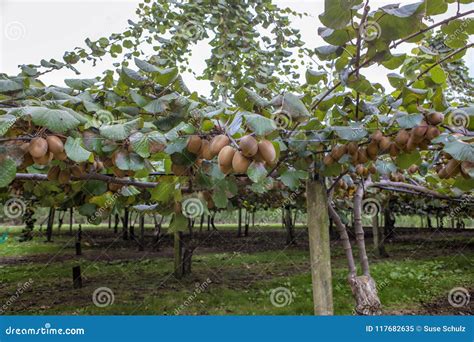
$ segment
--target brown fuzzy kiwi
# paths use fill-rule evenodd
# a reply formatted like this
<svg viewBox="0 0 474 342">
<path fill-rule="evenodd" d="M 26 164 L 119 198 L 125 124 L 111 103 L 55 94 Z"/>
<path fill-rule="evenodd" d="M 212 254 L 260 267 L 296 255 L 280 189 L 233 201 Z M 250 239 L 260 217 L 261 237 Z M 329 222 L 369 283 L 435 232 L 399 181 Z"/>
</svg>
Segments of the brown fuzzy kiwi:
<svg viewBox="0 0 474 342">
<path fill-rule="evenodd" d="M 202 142 L 200 150 L 198 155 L 199 157 L 207 160 L 211 160 L 213 158 L 210 151 L 210 142 L 207 140 L 202 140 Z"/>
<path fill-rule="evenodd" d="M 117 167 L 113 167 L 112 170 L 112 171 L 116 177 L 123 178 L 127 176 L 126 172 L 122 170 Z"/>
<path fill-rule="evenodd" d="M 83 176 L 84 174 L 84 170 L 78 165 L 73 165 L 71 168 L 71 172 L 72 176 L 79 178 Z"/>
<path fill-rule="evenodd" d="M 115 183 L 108 183 L 108 189 L 111 191 L 116 192 L 120 190 L 123 186 L 123 185 Z"/>
<path fill-rule="evenodd" d="M 233 169 L 235 173 L 246 173 L 251 162 L 251 160 L 250 160 L 244 156 L 242 154 L 240 151 L 236 151 L 234 154 L 232 161 L 232 169 Z"/>
<path fill-rule="evenodd" d="M 448 176 L 448 178 L 453 178 L 457 176 L 457 175 L 461 170 L 461 162 L 458 161 L 454 159 L 451 159 L 446 165 L 445 169 Z"/>
<path fill-rule="evenodd" d="M 37 137 L 32 139 L 29 145 L 28 151 L 34 159 L 35 158 L 42 158 L 47 154 L 48 150 L 48 144 L 46 140 L 40 137 Z"/>
<path fill-rule="evenodd" d="M 258 143 L 256 139 L 252 136 L 251 135 L 247 135 L 247 136 L 242 137 L 239 142 L 239 147 L 241 151 L 244 156 L 250 158 L 256 155 L 258 151 Z"/>
<path fill-rule="evenodd" d="M 227 175 L 228 174 L 232 172 L 232 165 L 220 165 L 219 163 L 219 167 L 222 173 Z"/>
<path fill-rule="evenodd" d="M 365 148 L 359 148 L 358 153 L 357 159 L 359 163 L 360 163 L 364 164 L 368 162 L 368 158 L 367 151 Z"/>
<path fill-rule="evenodd" d="M 375 174 L 377 171 L 377 167 L 376 169 L 375 164 L 374 166 L 373 164 L 369 166 L 368 170 L 371 174 Z"/>
<path fill-rule="evenodd" d="M 53 181 L 59 180 L 58 179 L 59 175 L 60 171 L 61 171 L 59 166 L 55 166 L 51 167 L 47 174 L 47 176 L 48 180 Z"/>
<path fill-rule="evenodd" d="M 276 157 L 276 151 L 273 144 L 269 141 L 267 140 L 263 140 L 258 143 L 258 153 L 255 155 L 259 155 L 267 164 L 271 164 L 275 161 Z"/>
<path fill-rule="evenodd" d="M 433 126 L 429 126 L 427 130 L 425 138 L 429 140 L 430 141 L 437 137 L 441 134 L 439 129 L 437 127 Z"/>
<path fill-rule="evenodd" d="M 378 143 L 375 141 L 371 141 L 367 147 L 367 154 L 370 159 L 373 160 L 377 159 L 377 158 L 379 151 Z"/>
<path fill-rule="evenodd" d="M 376 130 L 371 136 L 371 140 L 377 142 L 379 142 L 383 137 L 383 135 L 381 131 L 380 130 Z"/>
<path fill-rule="evenodd" d="M 34 160 L 33 159 L 29 153 L 27 153 L 23 156 L 23 160 L 19 168 L 22 169 L 24 169 L 34 164 Z"/>
<path fill-rule="evenodd" d="M 391 141 L 389 137 L 384 137 L 386 136 L 382 137 L 380 141 L 379 142 L 379 148 L 381 152 L 385 152 L 388 151 L 391 145 Z"/>
<path fill-rule="evenodd" d="M 397 157 L 399 155 L 400 151 L 400 150 L 396 143 L 394 141 L 389 148 L 389 153 L 391 157 Z"/>
<path fill-rule="evenodd" d="M 467 161 L 465 161 L 461 163 L 460 169 L 462 176 L 466 179 L 470 179 L 470 173 L 474 167 L 474 163 Z"/>
<path fill-rule="evenodd" d="M 201 148 L 202 142 L 201 138 L 197 135 L 191 135 L 193 136 L 189 137 L 187 145 L 187 149 L 190 153 L 195 154 L 197 155 L 199 152 Z"/>
<path fill-rule="evenodd" d="M 395 140 L 395 144 L 396 142 L 397 146 L 403 149 L 404 149 L 410 137 L 410 135 L 408 131 L 404 129 L 401 129 L 397 134 Z"/>
<path fill-rule="evenodd" d="M 324 165 L 329 166 L 335 163 L 335 160 L 330 156 L 332 155 L 328 154 L 323 158 L 323 161 Z"/>
<path fill-rule="evenodd" d="M 446 179 L 448 178 L 448 174 L 446 168 L 444 167 L 440 169 L 437 174 L 440 179 Z"/>
<path fill-rule="evenodd" d="M 340 161 L 339 160 L 343 155 L 347 153 L 347 149 L 345 145 L 340 145 L 336 146 L 332 149 L 330 154 L 332 158 L 336 161 Z"/>
<path fill-rule="evenodd" d="M 56 160 L 64 161 L 68 159 L 68 158 L 67 154 L 63 151 L 64 152 L 54 153 L 53 158 Z"/>
<path fill-rule="evenodd" d="M 423 140 L 427 131 L 428 127 L 428 124 L 424 121 L 423 120 L 420 124 L 412 129 L 412 136 L 415 140 L 415 142 L 419 142 Z"/>
<path fill-rule="evenodd" d="M 23 142 L 20 146 L 20 148 L 23 152 L 28 153 L 29 151 L 29 149 L 30 143 L 26 142 L 24 144 Z"/>
<path fill-rule="evenodd" d="M 432 125 L 436 126 L 440 124 L 444 121 L 444 116 L 443 114 L 438 112 L 433 112 L 435 113 L 429 113 L 431 114 L 427 115 L 427 122 Z"/>
<path fill-rule="evenodd" d="M 364 176 L 365 167 L 361 164 L 360 164 L 356 166 L 356 173 L 360 176 Z"/>
<path fill-rule="evenodd" d="M 411 165 L 408 169 L 408 173 L 411 174 L 415 174 L 418 170 L 419 169 L 417 165 L 413 164 L 415 165 Z"/>
<path fill-rule="evenodd" d="M 226 146 L 219 152 L 218 157 L 218 164 L 226 168 L 228 167 L 232 167 L 232 162 L 234 155 L 236 151 L 233 147 L 229 146 Z"/>
<path fill-rule="evenodd" d="M 68 184 L 70 181 L 70 174 L 69 170 L 65 169 L 59 172 L 58 180 L 60 184 Z"/>
<path fill-rule="evenodd" d="M 405 151 L 410 152 L 414 151 L 417 147 L 417 142 L 415 141 L 416 139 L 414 135 L 415 134 L 411 134 L 409 139 L 406 145 L 405 150 Z"/>
<path fill-rule="evenodd" d="M 430 147 L 429 146 L 430 141 L 425 138 L 424 140 L 418 143 L 418 148 L 421 150 L 426 150 Z"/>
<path fill-rule="evenodd" d="M 48 165 L 51 161 L 53 158 L 53 154 L 50 152 L 49 152 L 42 157 L 38 158 L 33 157 L 34 162 L 39 165 Z"/>
<path fill-rule="evenodd" d="M 64 152 L 64 145 L 61 139 L 58 137 L 54 135 L 51 135 L 46 137 L 46 140 L 48 144 L 48 150 L 54 154 L 58 154 L 62 152 Z"/>
<path fill-rule="evenodd" d="M 189 171 L 187 167 L 183 165 L 173 164 L 172 163 L 171 170 L 175 176 L 184 176 L 189 174 Z"/>
<path fill-rule="evenodd" d="M 213 157 L 219 154 L 223 147 L 229 145 L 230 141 L 229 137 L 225 135 L 218 135 L 213 138 L 210 144 L 210 153 Z"/>
<path fill-rule="evenodd" d="M 351 142 L 346 145 L 347 147 L 347 152 L 352 156 L 354 156 L 358 151 L 358 146 L 357 142 Z"/>
</svg>

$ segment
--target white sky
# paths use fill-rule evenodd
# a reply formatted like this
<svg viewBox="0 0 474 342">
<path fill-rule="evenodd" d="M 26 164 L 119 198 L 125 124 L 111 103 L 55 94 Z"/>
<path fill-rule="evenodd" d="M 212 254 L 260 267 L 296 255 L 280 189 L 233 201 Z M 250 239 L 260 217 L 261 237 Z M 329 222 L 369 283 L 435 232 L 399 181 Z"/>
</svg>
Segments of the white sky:
<svg viewBox="0 0 474 342">
<path fill-rule="evenodd" d="M 127 20 L 136 18 L 135 9 L 140 1 L 134 0 L 103 0 L 99 1 L 87 0 L 80 1 L 74 0 L 0 0 L 0 73 L 17 74 L 19 64 L 39 63 L 41 59 L 55 58 L 61 60 L 64 52 L 72 50 L 75 46 L 85 46 L 84 39 L 88 37 L 93 40 L 103 37 L 108 37 L 110 33 L 121 32 L 127 28 Z M 300 29 L 302 36 L 308 47 L 327 45 L 317 34 L 317 30 L 321 25 L 317 16 L 323 12 L 324 0 L 278 0 L 274 2 L 282 7 L 290 7 L 299 12 L 306 12 L 311 15 L 302 19 L 296 18 L 292 21 L 296 28 Z M 106 58 L 94 68 L 91 63 L 77 65 L 83 75 L 77 76 L 71 71 L 65 69 L 44 75 L 41 79 L 48 84 L 63 85 L 63 78 L 86 78 L 101 75 L 103 70 L 112 68 L 112 58 Z M 205 66 L 205 59 L 210 55 L 210 49 L 204 42 L 197 45 L 193 50 L 191 65 L 198 75 Z M 388 72 L 385 68 L 374 66 L 363 72 L 370 80 L 380 82 L 390 90 L 386 77 Z M 203 95 L 208 95 L 210 87 L 208 82 L 195 80 L 192 75 L 184 75 L 187 86 Z M 474 75 L 474 52 L 471 48 L 465 58 L 470 70 L 471 76 Z M 398 2 L 394 0 L 372 0 L 370 4 L 372 9 L 385 5 Z M 455 15 L 456 7 L 451 5 L 447 14 L 436 18 L 436 22 L 445 17 Z M 474 5 L 463 5 L 461 11 L 473 9 Z M 406 44 L 398 51 L 409 51 L 410 45 Z M 397 1 L 405 5 L 416 1 Z"/>
</svg>

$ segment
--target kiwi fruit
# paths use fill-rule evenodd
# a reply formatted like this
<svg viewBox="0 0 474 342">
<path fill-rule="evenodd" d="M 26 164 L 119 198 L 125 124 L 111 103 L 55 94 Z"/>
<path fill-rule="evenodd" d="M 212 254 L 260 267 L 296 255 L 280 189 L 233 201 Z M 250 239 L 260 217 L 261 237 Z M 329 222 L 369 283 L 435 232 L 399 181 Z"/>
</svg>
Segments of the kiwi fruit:
<svg viewBox="0 0 474 342">
<path fill-rule="evenodd" d="M 440 134 L 440 132 L 438 128 L 434 126 L 429 126 L 427 130 L 426 135 L 425 137 L 430 141 L 439 136 Z"/>
<path fill-rule="evenodd" d="M 184 176 L 189 174 L 188 169 L 187 167 L 183 165 L 173 164 L 172 163 L 171 170 L 175 176 Z"/>
<path fill-rule="evenodd" d="M 448 178 L 448 174 L 446 168 L 444 168 L 444 167 L 440 169 L 437 174 L 440 179 L 446 179 Z"/>
<path fill-rule="evenodd" d="M 219 164 L 219 167 L 222 173 L 227 175 L 228 174 L 232 172 L 232 165 L 223 165 Z"/>
<path fill-rule="evenodd" d="M 198 154 L 199 157 L 208 160 L 210 160 L 214 157 L 211 155 L 210 148 L 210 142 L 207 140 L 202 140 L 201 146 L 200 150 Z"/>
<path fill-rule="evenodd" d="M 32 157 L 29 153 L 27 153 L 23 156 L 23 160 L 19 168 L 22 169 L 24 169 L 34 164 L 34 161 Z"/>
<path fill-rule="evenodd" d="M 460 167 L 460 171 L 462 175 L 465 179 L 470 179 L 470 173 L 472 170 L 474 166 L 474 163 L 467 161 L 463 161 L 465 162 L 462 162 Z"/>
<path fill-rule="evenodd" d="M 375 141 L 371 141 L 367 147 L 367 156 L 372 160 L 378 159 L 377 158 L 379 150 L 378 143 Z"/>
<path fill-rule="evenodd" d="M 71 172 L 72 176 L 79 178 L 83 176 L 84 175 L 84 171 L 82 167 L 78 165 L 73 165 L 71 168 Z"/>
<path fill-rule="evenodd" d="M 397 146 L 403 149 L 404 149 L 410 137 L 410 135 L 407 130 L 403 129 L 397 133 L 395 140 L 395 144 L 396 142 Z"/>
<path fill-rule="evenodd" d="M 64 161 L 68 158 L 67 154 L 63 151 L 64 152 L 55 153 L 53 154 L 53 158 L 56 160 Z"/>
<path fill-rule="evenodd" d="M 39 165 L 48 165 L 51 160 L 53 159 L 53 154 L 50 152 L 46 152 L 48 153 L 43 156 L 38 158 L 33 157 L 34 162 Z"/>
<path fill-rule="evenodd" d="M 251 162 L 249 159 L 242 155 L 241 151 L 236 151 L 233 156 L 232 163 L 232 169 L 233 169 L 235 173 L 246 173 Z"/>
<path fill-rule="evenodd" d="M 111 191 L 116 192 L 120 190 L 123 186 L 123 185 L 115 183 L 108 183 L 108 189 Z"/>
<path fill-rule="evenodd" d="M 189 137 L 187 145 L 187 150 L 191 153 L 197 155 L 199 152 L 201 148 L 202 142 L 201 138 L 197 135 L 191 135 L 193 136 Z"/>
<path fill-rule="evenodd" d="M 46 140 L 48 144 L 48 150 L 54 154 L 58 154 L 62 152 L 64 152 L 64 145 L 61 139 L 58 137 L 54 135 L 51 135 L 46 137 Z"/>
<path fill-rule="evenodd" d="M 384 136 L 379 140 L 379 144 L 378 145 L 381 152 L 385 152 L 388 151 L 391 145 L 391 141 L 390 138 Z"/>
<path fill-rule="evenodd" d="M 390 144 L 389 153 L 391 157 L 397 157 L 399 155 L 400 151 L 400 150 L 396 143 L 394 142 Z"/>
<path fill-rule="evenodd" d="M 112 171 L 116 177 L 123 178 L 127 176 L 126 172 L 116 167 L 114 167 L 113 166 Z"/>
<path fill-rule="evenodd" d="M 51 167 L 47 174 L 47 176 L 48 180 L 53 181 L 59 180 L 58 179 L 59 175 L 60 171 L 61 171 L 59 166 L 55 166 Z"/>
<path fill-rule="evenodd" d="M 61 170 L 59 173 L 58 180 L 60 184 L 66 184 L 70 182 L 70 174 L 69 170 L 65 169 L 66 170 Z"/>
<path fill-rule="evenodd" d="M 23 152 L 28 153 L 29 151 L 29 149 L 30 143 L 26 142 L 24 144 L 23 142 L 20 146 L 20 148 Z"/>
<path fill-rule="evenodd" d="M 454 159 L 452 159 L 446 164 L 445 169 L 447 174 L 447 178 L 453 178 L 457 176 L 457 175 L 461 170 L 461 162 L 458 161 Z"/>
<path fill-rule="evenodd" d="M 256 155 L 258 151 L 258 145 L 257 141 L 253 136 L 249 135 L 248 135 L 241 138 L 239 143 L 239 147 L 242 152 L 242 154 L 246 157 L 250 158 Z"/>
<path fill-rule="evenodd" d="M 275 149 L 273 145 L 270 141 L 266 140 L 263 140 L 258 143 L 258 153 L 254 156 L 258 155 L 268 164 L 272 164 L 276 159 L 276 153 Z"/>
<path fill-rule="evenodd" d="M 383 135 L 381 131 L 380 130 L 376 130 L 371 136 L 371 140 L 377 142 L 379 142 L 383 137 Z"/>
<path fill-rule="evenodd" d="M 406 145 L 405 149 L 407 152 L 411 152 L 415 150 L 417 148 L 417 144 L 415 140 L 416 139 L 414 134 L 411 134 L 409 139 Z"/>
<path fill-rule="evenodd" d="M 375 164 L 374 166 L 373 164 L 369 166 L 368 170 L 371 174 L 375 174 L 377 171 L 376 166 L 375 168 Z"/>
<path fill-rule="evenodd" d="M 368 158 L 367 151 L 365 148 L 361 148 L 358 150 L 358 154 L 357 158 L 358 162 L 364 164 L 368 162 Z"/>
<path fill-rule="evenodd" d="M 360 164 L 356 166 L 356 173 L 360 176 L 364 176 L 365 168 L 362 164 Z"/>
<path fill-rule="evenodd" d="M 428 128 L 428 126 L 426 122 L 422 121 L 420 124 L 412 129 L 412 137 L 414 137 L 415 141 L 415 142 L 419 142 L 423 140 Z"/>
<path fill-rule="evenodd" d="M 413 164 L 415 165 L 411 165 L 408 169 L 408 173 L 411 174 L 415 174 L 418 170 L 419 169 L 417 165 Z"/>
<path fill-rule="evenodd" d="M 345 145 L 338 145 L 333 148 L 330 154 L 332 158 L 336 161 L 340 161 L 339 160 L 347 151 L 347 149 Z"/>
<path fill-rule="evenodd" d="M 358 146 L 357 142 L 351 142 L 346 145 L 347 147 L 347 152 L 352 156 L 354 156 L 358 151 Z"/>
<path fill-rule="evenodd" d="M 210 144 L 210 153 L 213 157 L 219 154 L 223 147 L 229 145 L 230 141 L 229 137 L 225 135 L 218 135 L 213 138 Z"/>
<path fill-rule="evenodd" d="M 436 126 L 440 124 L 444 121 L 444 116 L 443 114 L 438 112 L 433 112 L 435 113 L 429 113 L 431 114 L 427 115 L 426 119 L 429 124 Z"/>
<path fill-rule="evenodd" d="M 335 163 L 335 160 L 330 156 L 332 155 L 328 154 L 323 158 L 323 161 L 324 165 L 329 166 Z"/>
<path fill-rule="evenodd" d="M 219 166 L 230 167 L 232 167 L 232 163 L 234 155 L 236 151 L 233 147 L 229 146 L 224 146 L 221 150 L 218 155 L 218 162 Z"/>
<path fill-rule="evenodd" d="M 30 143 L 28 148 L 28 152 L 30 153 L 33 158 L 42 158 L 47 154 L 48 150 L 48 144 L 46 140 L 40 137 L 37 137 L 32 139 Z"/>
</svg>

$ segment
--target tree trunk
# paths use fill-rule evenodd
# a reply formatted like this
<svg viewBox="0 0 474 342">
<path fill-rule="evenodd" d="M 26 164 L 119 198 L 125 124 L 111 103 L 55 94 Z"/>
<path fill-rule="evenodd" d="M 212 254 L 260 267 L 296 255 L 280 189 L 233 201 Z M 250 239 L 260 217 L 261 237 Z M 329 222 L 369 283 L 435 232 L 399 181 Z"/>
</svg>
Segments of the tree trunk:
<svg viewBox="0 0 474 342">
<path fill-rule="evenodd" d="M 115 214 L 114 221 L 114 233 L 117 234 L 118 232 L 119 218 L 119 214 Z"/>
<path fill-rule="evenodd" d="M 205 216 L 203 213 L 201 216 L 200 223 L 200 227 L 199 231 L 202 232 L 203 228 L 204 220 Z"/>
<path fill-rule="evenodd" d="M 355 193 L 353 206 L 354 216 L 354 230 L 358 247 L 359 258 L 363 275 L 352 279 L 351 283 L 351 287 L 357 303 L 355 311 L 361 315 L 379 315 L 381 312 L 381 305 L 380 300 L 378 297 L 375 281 L 371 278 L 367 254 L 366 252 L 365 243 L 364 232 L 362 224 L 362 201 L 364 193 L 364 184 L 359 184 L 359 185 Z"/>
<path fill-rule="evenodd" d="M 284 210 L 285 215 L 284 216 L 284 221 L 285 227 L 287 234 L 286 241 L 286 245 L 291 245 L 296 244 L 295 242 L 294 229 L 294 225 L 292 221 L 291 209 L 288 205 L 281 210 Z"/>
<path fill-rule="evenodd" d="M 127 208 L 125 208 L 124 211 L 124 215 L 122 219 L 122 236 L 123 240 L 128 240 L 128 232 L 129 216 L 129 212 Z"/>
<path fill-rule="evenodd" d="M 395 229 L 394 227 L 395 223 L 395 220 L 391 211 L 390 207 L 390 203 L 389 203 L 385 206 L 384 211 L 384 226 L 385 234 L 384 234 L 387 239 L 390 239 L 394 237 L 394 233 Z"/>
<path fill-rule="evenodd" d="M 72 236 L 73 228 L 73 221 L 74 223 L 73 214 L 73 210 L 74 210 L 72 206 L 70 209 L 69 226 L 69 231 Z"/>
<path fill-rule="evenodd" d="M 63 210 L 61 214 L 61 210 L 59 213 L 58 216 L 58 231 L 59 233 L 63 224 L 65 215 L 66 215 L 66 211 L 64 209 L 64 212 Z"/>
<path fill-rule="evenodd" d="M 108 217 L 108 229 L 110 230 L 112 227 L 112 217 L 111 213 Z"/>
<path fill-rule="evenodd" d="M 155 214 L 153 216 L 155 228 L 154 235 L 153 245 L 153 249 L 158 250 L 160 238 L 161 238 L 161 230 L 163 219 L 165 217 L 161 216 L 159 223 L 158 221 Z"/>
<path fill-rule="evenodd" d="M 388 257 L 388 254 L 385 249 L 384 242 L 385 239 L 383 235 L 383 231 L 380 226 L 379 223 L 379 217 L 377 213 L 372 219 L 373 242 L 374 244 L 374 252 L 377 257 L 384 257 L 382 258 Z"/>
<path fill-rule="evenodd" d="M 133 220 L 133 211 L 130 215 L 129 233 L 129 239 L 133 241 L 136 240 L 135 233 L 135 228 L 134 230 L 136 220 Z M 137 216 L 136 215 L 135 219 L 138 217 L 138 213 Z"/>
<path fill-rule="evenodd" d="M 176 278 L 180 279 L 191 273 L 192 258 L 194 250 L 185 240 L 185 235 L 181 232 L 174 232 L 174 274 Z"/>
<path fill-rule="evenodd" d="M 140 251 L 144 251 L 144 242 L 145 224 L 145 216 L 144 214 L 140 214 L 140 219 L 139 223 L 140 229 L 140 233 L 139 246 L 138 250 Z"/>
<path fill-rule="evenodd" d="M 238 232 L 237 237 L 241 237 L 242 233 L 242 210 L 240 207 L 238 210 Z"/>
<path fill-rule="evenodd" d="M 248 237 L 250 221 L 250 214 L 247 209 L 245 212 L 245 223 L 244 236 L 247 237 Z"/>
<path fill-rule="evenodd" d="M 80 223 L 79 225 L 76 237 L 75 246 L 76 255 L 78 256 L 82 255 L 82 248 L 81 244 L 82 238 L 82 227 Z"/>
<path fill-rule="evenodd" d="M 328 203 L 326 190 L 323 179 L 312 179 L 307 181 L 306 192 L 307 198 L 308 228 L 310 251 L 312 280 L 313 296 L 313 302 L 315 315 L 333 315 L 332 275 L 331 270 L 329 229 L 328 208 Z"/>
<path fill-rule="evenodd" d="M 55 208 L 51 207 L 49 211 L 47 226 L 46 232 L 47 242 L 51 242 L 52 240 L 53 227 L 54 223 L 55 212 Z"/>
</svg>

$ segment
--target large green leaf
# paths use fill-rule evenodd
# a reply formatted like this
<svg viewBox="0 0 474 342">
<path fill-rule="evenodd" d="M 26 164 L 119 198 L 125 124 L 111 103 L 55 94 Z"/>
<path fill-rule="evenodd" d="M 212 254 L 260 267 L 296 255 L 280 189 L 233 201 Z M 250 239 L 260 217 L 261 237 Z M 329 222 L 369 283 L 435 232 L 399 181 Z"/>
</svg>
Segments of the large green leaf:
<svg viewBox="0 0 474 342">
<path fill-rule="evenodd" d="M 307 178 L 308 174 L 307 172 L 302 170 L 288 169 L 280 177 L 282 182 L 288 187 L 292 190 L 294 190 L 298 188 L 300 184 L 300 180 L 305 179 Z"/>
<path fill-rule="evenodd" d="M 252 162 L 249 167 L 247 171 L 248 176 L 254 183 L 258 183 L 262 181 L 267 177 L 267 171 L 264 166 L 263 163 L 256 162 Z"/>
<path fill-rule="evenodd" d="M 23 89 L 23 85 L 20 83 L 16 82 L 12 80 L 6 79 L 0 79 L 0 93 L 4 93 L 13 91 L 17 91 Z"/>
<path fill-rule="evenodd" d="M 91 156 L 91 152 L 87 150 L 83 147 L 82 139 L 80 138 L 76 138 L 68 137 L 64 146 L 66 154 L 67 154 L 68 158 L 78 163 L 88 161 Z"/>
<path fill-rule="evenodd" d="M 8 186 L 15 178 L 16 174 L 16 165 L 15 161 L 9 158 L 7 158 L 0 162 L 0 188 Z"/>
<path fill-rule="evenodd" d="M 91 87 L 93 85 L 98 81 L 95 79 L 65 79 L 64 81 L 66 85 L 67 85 L 71 88 L 78 90 L 84 90 Z"/>
<path fill-rule="evenodd" d="M 396 159 L 396 164 L 399 168 L 404 169 L 408 169 L 412 164 L 420 165 L 422 161 L 419 151 L 416 150 L 410 153 L 403 153 L 399 155 Z"/>
<path fill-rule="evenodd" d="M 123 140 L 129 137 L 132 132 L 137 129 L 141 127 L 143 123 L 142 119 L 138 118 L 128 122 L 119 124 L 109 125 L 104 125 L 99 128 L 101 136 L 114 141 Z"/>
<path fill-rule="evenodd" d="M 460 141 L 454 141 L 452 142 L 446 143 L 443 150 L 450 155 L 455 159 L 459 161 L 465 161 L 474 162 L 474 144 L 467 143 Z"/>
<path fill-rule="evenodd" d="M 73 110 L 59 109 L 52 109 L 44 107 L 23 107 L 22 111 L 26 116 L 30 116 L 32 120 L 35 125 L 47 127 L 49 129 L 54 132 L 61 133 L 65 133 L 70 130 L 78 127 L 81 122 L 70 112 Z"/>
<path fill-rule="evenodd" d="M 276 130 L 277 128 L 275 121 L 258 114 L 249 113 L 251 114 L 245 114 L 243 115 L 246 121 L 246 123 L 250 128 L 256 134 L 260 136 L 264 136 Z"/>
</svg>

